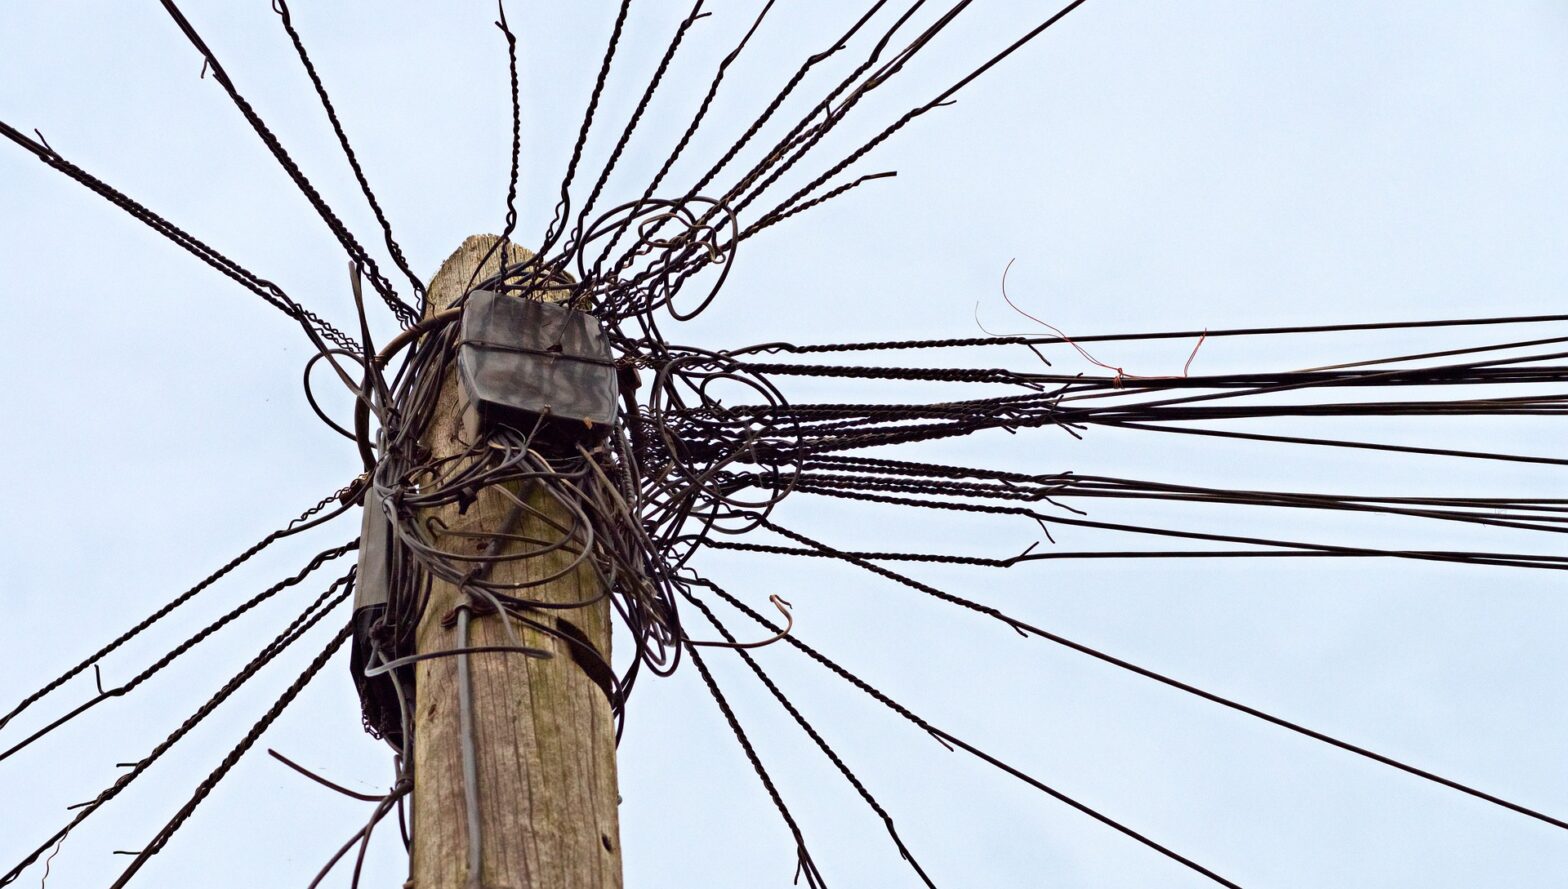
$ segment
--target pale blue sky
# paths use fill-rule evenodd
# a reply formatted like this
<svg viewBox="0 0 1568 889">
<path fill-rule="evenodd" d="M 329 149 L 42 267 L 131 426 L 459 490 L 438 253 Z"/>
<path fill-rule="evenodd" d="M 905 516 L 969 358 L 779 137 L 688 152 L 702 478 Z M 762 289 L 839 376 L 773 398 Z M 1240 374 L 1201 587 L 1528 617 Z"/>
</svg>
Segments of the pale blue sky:
<svg viewBox="0 0 1568 889">
<path fill-rule="evenodd" d="M 1562 311 L 1568 271 L 1568 8 L 1558 2 L 1092 2 L 855 169 L 900 172 L 747 245 L 719 304 L 670 338 L 706 346 L 976 334 L 974 316 L 1011 328 L 997 282 L 1012 257 L 1011 294 L 1071 333 Z M 12 493 L 1 539 L 0 705 L 20 696 L 356 473 L 353 450 L 312 418 L 298 390 L 306 348 L 285 318 L 17 149 L 0 148 L 0 260 L 10 336 L 0 356 L 0 455 Z M 1258 723 L 942 606 L 849 567 L 718 555 L 706 562 L 715 579 L 759 606 L 774 591 L 795 602 L 798 633 L 933 721 L 1249 887 L 1557 887 L 1568 874 L 1568 834 Z M 920 569 L 915 575 L 1123 656 L 1557 815 L 1568 813 L 1568 602 L 1547 572 L 1331 560 L 1264 563 L 1049 563 L 1002 572 Z M 0 113 L 341 323 L 352 318 L 341 252 L 252 135 L 157 3 L 7 3 L 0 14 Z M 503 44 L 489 3 L 299 3 L 294 14 L 414 267 L 426 276 L 466 234 L 500 229 L 509 131 Z M 1207 881 L 904 725 L 780 646 L 759 656 L 880 798 L 933 878 L 943 887 L 1188 887 Z M 622 833 L 629 888 L 789 886 L 793 844 L 692 671 L 637 686 L 621 751 Z M 1048 432 L 929 448 L 916 457 L 1245 487 L 1563 496 L 1560 472 L 1179 441 L 1100 429 L 1082 443 Z M 214 638 L 143 689 L 0 767 L 0 862 L 5 868 L 154 744 L 303 603 L 308 585 Z M 367 812 L 279 767 L 257 749 L 137 879 L 142 886 L 302 886 Z M 712 657 L 832 886 L 915 886 L 879 824 L 737 662 Z M 613 2 L 512 3 L 521 43 L 525 108 L 521 232 L 540 232 L 613 16 Z M 49 885 L 104 886 L 175 809 L 328 635 L 318 631 L 68 840 Z M 245 91 L 366 243 L 376 232 L 267 1 L 184 5 Z M 362 734 L 345 664 L 335 663 L 263 741 L 351 787 L 372 791 L 390 780 L 386 748 Z M 781 0 L 692 151 L 709 159 L 808 53 L 824 48 L 860 4 Z M 845 544 L 1008 555 L 1035 539 L 1031 529 L 800 500 L 786 505 L 793 525 Z M 847 149 L 1051 12 L 1045 3 L 980 1 L 834 144 Z M 755 3 L 714 3 L 612 187 L 640 187 Z M 1096 518 L 1143 517 L 1375 545 L 1491 545 L 1499 538 L 1302 515 L 1256 517 L 1100 506 Z M 162 633 L 105 663 L 106 681 L 123 680 L 178 637 L 358 528 L 348 521 L 248 564 Z M 1554 454 L 1564 438 L 1550 423 L 1335 421 L 1334 434 Z M 1370 334 L 1291 345 L 1210 342 L 1198 360 L 1205 371 L 1306 366 L 1444 340 Z M 641 0 L 600 116 L 617 130 L 686 2 Z M 365 886 L 399 885 L 404 864 L 391 828 L 381 831 Z M 800 385 L 797 397 L 939 397 L 926 388 Z M 1117 351 L 1116 363 L 1168 373 L 1186 357 L 1186 344 Z M 1128 542 L 1077 530 L 1061 546 L 1110 549 Z M 79 678 L 42 711 L 91 693 Z"/>
</svg>

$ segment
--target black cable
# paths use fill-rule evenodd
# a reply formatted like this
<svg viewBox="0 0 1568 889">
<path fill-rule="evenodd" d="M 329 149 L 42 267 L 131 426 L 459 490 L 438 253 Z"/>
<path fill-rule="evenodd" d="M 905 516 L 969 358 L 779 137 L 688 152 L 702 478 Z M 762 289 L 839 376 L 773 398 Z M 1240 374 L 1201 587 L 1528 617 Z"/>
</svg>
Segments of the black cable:
<svg viewBox="0 0 1568 889">
<path fill-rule="evenodd" d="M 570 187 L 575 176 L 621 37 L 631 0 L 621 0 L 618 13 L 584 114 L 560 188 L 560 194 L 553 219 L 546 231 L 543 242 L 535 254 L 541 257 L 545 256 L 563 231 L 570 206 Z"/>
<path fill-rule="evenodd" d="M 195 646 L 233 621 L 283 590 L 301 582 L 322 564 L 357 549 L 358 541 L 352 541 L 347 544 L 318 553 L 307 565 L 294 575 L 258 593 L 212 621 L 164 654 L 125 683 L 108 690 L 100 689 L 99 694 L 31 733 L 26 737 L 0 752 L 0 762 L 80 716 L 101 702 L 128 694 Z M 159 614 L 144 623 L 149 625 L 163 614 Z M 121 640 L 117 640 L 111 647 L 117 647 Z M 37 694 L 30 699 L 35 700 L 43 694 Z M 138 629 L 129 634 L 134 636 Z"/>
<path fill-rule="evenodd" d="M 931 596 L 996 619 L 1023 635 L 1032 635 L 1192 695 L 1313 739 L 1430 781 L 1559 828 L 1568 830 L 1568 822 L 1417 767 L 1213 693 L 1032 625 L 1003 613 L 997 609 L 951 594 L 865 560 L 843 553 L 805 536 L 769 523 L 768 527 L 784 536 L 824 552 L 835 554 L 842 560 Z"/>
<path fill-rule="evenodd" d="M 1020 345 L 1042 345 L 1172 339 L 1221 338 L 1225 337 L 1370 331 L 1554 322 L 1568 321 L 1568 314 L 1542 314 L 1392 322 L 1375 322 L 1150 332 L 1075 336 L 1070 339 L 1060 336 L 1007 335 L 964 338 L 862 342 L 835 344 L 795 344 L 784 342 L 765 343 L 727 352 L 736 356 L 755 352 L 804 354 L 828 352 L 892 350 Z"/>
<path fill-rule="evenodd" d="M 166 616 L 277 540 L 310 529 L 341 514 L 350 506 L 342 501 L 351 486 L 329 495 L 307 510 L 282 529 L 272 532 L 184 592 L 118 636 L 23 699 L 0 719 L 0 728 L 20 713 Z M 340 506 L 318 519 L 310 519 L 335 500 L 340 502 Z"/>
<path fill-rule="evenodd" d="M 194 811 L 272 724 L 297 697 L 349 637 L 353 628 L 351 623 L 346 623 L 224 758 L 216 768 L 196 786 L 191 797 L 140 852 L 122 874 L 111 885 L 111 889 L 122 889 L 151 856 L 161 851 L 175 832 L 190 818 Z"/>
<path fill-rule="evenodd" d="M 203 57 L 216 80 L 301 193 L 338 240 L 351 259 L 365 267 L 375 288 L 389 308 L 404 326 L 411 326 L 417 319 L 414 310 L 400 299 L 373 259 L 342 222 L 248 101 L 240 94 L 218 59 L 173 0 L 160 0 L 162 5 L 188 40 Z"/>
<path fill-rule="evenodd" d="M 705 617 L 725 639 L 795 722 L 812 740 L 863 800 L 882 821 L 902 858 L 906 860 L 925 885 L 935 889 L 935 885 L 907 847 L 898 833 L 891 817 L 837 753 L 776 685 L 748 651 L 740 647 L 738 641 L 705 603 L 695 597 L 687 590 L 682 590 L 685 599 L 699 609 Z M 782 638 L 786 633 L 779 630 L 774 638 Z"/>
<path fill-rule="evenodd" d="M 79 806 L 77 813 L 69 822 L 7 872 L 0 876 L 0 888 L 11 884 L 46 851 L 65 839 L 68 834 L 153 765 L 162 755 L 206 718 L 264 666 L 297 640 L 351 593 L 351 588 L 338 592 L 345 584 L 350 584 L 354 574 L 352 568 L 349 573 L 338 579 L 303 611 L 278 635 L 172 732 L 111 785 L 90 801 Z"/>
<path fill-rule="evenodd" d="M 341 123 L 328 93 L 294 25 L 285 0 L 274 0 L 273 7 L 286 31 L 328 117 L 341 148 L 352 170 L 364 196 L 383 232 L 384 242 L 394 262 L 407 278 L 418 302 L 417 311 L 422 315 L 424 310 L 425 292 L 424 285 L 413 271 L 395 238 L 390 224 L 375 194 Z"/>
<path fill-rule="evenodd" d="M 1057 800 L 1222 885 L 1239 889 L 1235 883 L 1122 823 L 1111 818 L 951 734 L 936 727 L 791 634 L 784 634 L 783 640 L 929 734 L 950 749 L 956 747 L 1007 773 Z M 781 633 L 781 629 L 711 581 L 697 579 L 696 584 L 712 590 L 732 606 L 774 633 Z"/>
<path fill-rule="evenodd" d="M 710 695 L 719 707 L 725 719 L 755 772 L 795 840 L 797 853 L 797 879 L 803 873 L 809 889 L 825 889 L 825 884 L 808 851 L 800 828 L 784 802 L 776 786 L 760 759 L 729 703 L 713 678 L 696 647 L 686 645 L 686 652 L 696 667 Z"/>
<path fill-rule="evenodd" d="M 314 340 L 319 336 L 346 350 L 357 353 L 363 350 L 353 339 L 295 301 L 276 285 L 253 274 L 213 248 L 63 157 L 45 143 L 34 140 L 0 120 L 0 134 L 30 152 L 41 161 L 99 195 L 202 261 L 238 283 L 301 324 L 306 334 Z"/>
</svg>

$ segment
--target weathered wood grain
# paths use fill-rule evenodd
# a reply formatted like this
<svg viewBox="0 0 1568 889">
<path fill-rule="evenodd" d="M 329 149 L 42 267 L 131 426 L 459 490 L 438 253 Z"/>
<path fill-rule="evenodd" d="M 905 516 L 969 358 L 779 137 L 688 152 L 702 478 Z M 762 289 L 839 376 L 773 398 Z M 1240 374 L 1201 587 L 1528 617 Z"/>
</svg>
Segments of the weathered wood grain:
<svg viewBox="0 0 1568 889">
<path fill-rule="evenodd" d="M 557 657 L 545 661 L 501 652 L 470 655 L 484 864 L 476 881 L 468 872 L 455 658 L 437 658 L 417 664 L 414 758 L 412 889 L 617 889 L 622 886 L 614 732 L 607 698 L 572 659 L 564 643 L 548 635 L 513 624 L 523 644 L 555 651 Z M 429 287 L 429 312 L 439 311 L 461 295 L 479 261 L 499 238 L 475 234 L 445 261 Z M 436 582 L 417 634 L 418 652 L 454 648 L 457 633 L 440 622 L 462 599 L 455 585 Z M 423 440 L 438 458 L 462 451 L 455 376 L 444 381 L 440 410 Z M 436 512 L 456 530 L 498 529 L 505 522 L 509 504 L 502 496 L 489 491 L 461 516 L 451 507 Z M 584 566 L 565 577 L 522 594 L 526 598 L 555 602 L 581 601 L 598 594 L 597 581 Z M 591 607 L 556 612 L 577 626 L 608 659 L 610 647 L 610 608 L 604 600 Z M 552 574 L 570 562 L 570 554 L 559 552 L 541 558 L 499 563 L 490 575 L 494 580 L 515 581 Z M 478 616 L 471 622 L 471 646 L 510 644 L 497 616 Z M 526 517 L 518 530 L 523 535 L 552 538 L 559 535 L 538 518 Z M 534 496 L 530 504 L 565 522 L 559 506 Z M 497 272 L 499 256 L 490 257 L 479 277 Z M 446 538 L 443 546 L 473 546 L 475 541 Z"/>
</svg>

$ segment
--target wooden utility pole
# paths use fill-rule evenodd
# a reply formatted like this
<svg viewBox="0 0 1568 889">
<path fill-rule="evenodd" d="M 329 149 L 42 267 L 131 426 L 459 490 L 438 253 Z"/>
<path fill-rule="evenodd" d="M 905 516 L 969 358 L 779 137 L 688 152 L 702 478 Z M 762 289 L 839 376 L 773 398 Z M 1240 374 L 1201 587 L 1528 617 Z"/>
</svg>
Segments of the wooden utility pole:
<svg viewBox="0 0 1568 889">
<path fill-rule="evenodd" d="M 414 724 L 412 889 L 618 889 L 622 885 L 614 731 L 608 700 L 561 639 L 512 623 L 523 645 L 550 650 L 556 655 L 547 661 L 504 652 L 468 655 L 482 867 L 471 874 L 460 728 L 457 657 L 439 657 L 417 663 Z M 525 516 L 519 526 L 510 502 L 494 491 L 483 491 L 463 515 L 454 506 L 434 511 L 452 531 L 507 532 L 551 540 L 561 533 L 537 517 Z M 481 280 L 499 270 L 499 249 L 475 276 L 476 266 L 499 239 L 490 235 L 474 235 L 446 260 L 430 285 L 428 314 L 440 311 L 459 298 L 470 281 Z M 442 622 L 469 599 L 452 584 L 435 581 L 417 635 L 418 653 L 457 648 L 457 629 Z M 463 452 L 457 381 L 453 372 L 443 383 L 440 406 L 423 440 L 436 460 Z M 610 652 L 610 608 L 603 599 L 593 606 L 540 614 L 540 621 L 569 623 L 608 660 Z M 593 599 L 599 590 L 593 572 L 583 565 L 564 577 L 520 594 L 534 600 L 564 603 Z M 494 581 L 519 582 L 555 573 L 571 562 L 572 554 L 560 550 L 544 556 L 496 563 L 488 576 Z M 511 645 L 498 615 L 475 615 L 469 625 L 469 646 Z M 529 503 L 566 527 L 571 520 L 552 502 L 532 496 Z M 474 538 L 442 536 L 444 548 L 476 547 Z M 510 247 L 513 263 L 527 252 Z"/>
</svg>

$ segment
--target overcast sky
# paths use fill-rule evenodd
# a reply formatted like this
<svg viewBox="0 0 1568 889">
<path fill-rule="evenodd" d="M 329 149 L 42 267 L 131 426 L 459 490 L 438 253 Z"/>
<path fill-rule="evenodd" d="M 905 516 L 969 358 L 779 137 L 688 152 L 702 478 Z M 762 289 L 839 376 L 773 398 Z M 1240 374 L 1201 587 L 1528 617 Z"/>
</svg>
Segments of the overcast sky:
<svg viewBox="0 0 1568 889">
<path fill-rule="evenodd" d="M 1563 312 L 1568 268 L 1568 7 L 1556 2 L 1092 2 L 853 169 L 899 172 L 746 244 L 720 302 L 669 339 L 716 349 L 772 340 L 823 341 L 955 336 L 1022 327 L 999 297 L 1004 265 L 1014 299 L 1069 333 Z M 354 450 L 310 415 L 298 383 L 307 348 L 289 320 L 79 187 L 10 146 L 0 146 L 0 258 L 9 336 L 0 354 L 0 456 L 11 492 L 0 545 L 0 707 L 16 700 L 356 474 Z M 1128 675 L 846 566 L 713 554 L 703 570 L 757 606 L 775 592 L 796 603 L 796 632 L 933 722 L 1248 887 L 1550 887 L 1568 875 L 1568 834 Z M 912 569 L 911 574 L 1143 664 L 1561 817 L 1568 814 L 1568 601 L 1551 572 L 1328 559 L 1048 563 L 1011 569 Z M 346 327 L 352 317 L 342 254 L 157 4 L 68 1 L 0 9 L 0 113 Z M 413 265 L 426 277 L 466 235 L 501 228 L 509 133 L 504 46 L 489 3 L 298 3 L 294 15 Z M 879 798 L 939 886 L 1177 887 L 1210 885 L 1202 878 L 914 729 L 779 645 L 758 656 Z M 794 845 L 692 670 L 637 685 L 621 750 L 622 840 L 629 888 L 789 886 Z M 1080 442 L 1052 430 L 928 448 L 904 457 L 1192 483 L 1344 493 L 1564 495 L 1560 472 L 1427 458 L 1330 454 L 1097 429 Z M 324 574 L 217 635 L 145 686 L 0 765 L 0 866 L 7 868 L 177 725 L 332 576 Z M 369 811 L 282 768 L 257 748 L 137 878 L 143 886 L 301 887 Z M 711 656 L 831 886 L 918 886 L 875 818 L 736 660 Z M 68 840 L 52 867 L 51 887 L 105 886 L 158 828 L 332 633 L 324 624 Z M 610 0 L 509 5 L 521 41 L 524 108 L 522 240 L 541 232 L 616 9 Z M 366 243 L 376 231 L 267 1 L 184 4 L 236 81 Z M 1046 3 L 980 1 L 802 172 L 810 176 L 1053 11 Z M 736 68 L 692 157 L 713 159 L 806 55 L 826 48 L 860 4 L 782 0 Z M 374 793 L 391 781 L 387 748 L 363 734 L 345 662 L 335 661 L 262 741 L 348 786 Z M 1008 555 L 1037 540 L 1034 527 L 799 500 L 783 512 L 793 526 L 842 545 Z M 757 4 L 723 2 L 697 27 L 612 187 L 619 198 L 639 192 Z M 1502 537 L 1309 515 L 1263 516 L 1102 505 L 1094 516 L 1381 546 L 1497 546 Z M 350 518 L 248 563 L 160 632 L 106 660 L 105 683 L 119 683 L 194 628 L 358 530 Z M 1273 424 L 1276 431 L 1561 455 L 1560 427 L 1470 419 Z M 1279 370 L 1476 339 L 1376 334 L 1268 344 L 1206 343 L 1194 371 Z M 687 3 L 636 2 L 600 117 L 616 133 Z M 799 398 L 948 398 L 948 389 L 822 384 L 793 387 Z M 1105 356 L 1132 371 L 1176 373 L 1191 345 L 1166 343 Z M 398 886 L 406 867 L 393 827 L 377 835 L 364 886 Z M 1105 549 L 1144 544 L 1084 529 L 1057 535 L 1060 548 Z M 35 724 L 93 693 L 82 676 L 37 709 Z M 594 171 L 610 146 L 601 138 L 584 161 Z M 1058 367 L 1091 369 L 1064 349 Z"/>
</svg>

